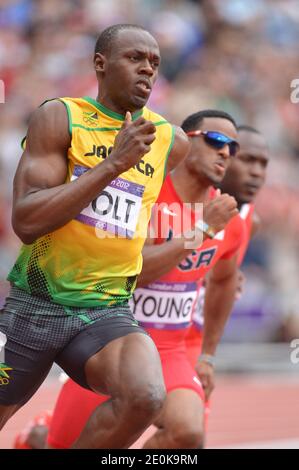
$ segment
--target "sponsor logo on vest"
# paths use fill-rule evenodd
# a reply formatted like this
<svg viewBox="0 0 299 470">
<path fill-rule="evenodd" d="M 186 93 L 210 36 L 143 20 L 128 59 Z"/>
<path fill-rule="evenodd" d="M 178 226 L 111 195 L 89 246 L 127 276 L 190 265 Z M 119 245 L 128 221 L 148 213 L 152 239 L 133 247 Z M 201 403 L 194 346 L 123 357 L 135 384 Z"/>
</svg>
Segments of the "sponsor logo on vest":
<svg viewBox="0 0 299 470">
<path fill-rule="evenodd" d="M 106 159 L 112 151 L 113 150 L 113 146 L 107 147 L 103 145 L 99 146 L 93 145 L 92 150 L 84 154 L 84 156 L 89 157 L 97 156 L 95 157 Z M 141 159 L 133 168 L 135 169 L 146 176 L 153 177 L 155 169 L 148 163 Z"/>
</svg>

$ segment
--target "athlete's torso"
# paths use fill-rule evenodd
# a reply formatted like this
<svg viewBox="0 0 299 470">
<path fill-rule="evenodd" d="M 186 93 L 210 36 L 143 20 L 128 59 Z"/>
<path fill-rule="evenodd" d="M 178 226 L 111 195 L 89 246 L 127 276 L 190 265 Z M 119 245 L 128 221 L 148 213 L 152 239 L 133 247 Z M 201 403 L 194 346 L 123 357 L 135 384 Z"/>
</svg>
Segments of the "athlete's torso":
<svg viewBox="0 0 299 470">
<path fill-rule="evenodd" d="M 184 336 L 186 328 L 190 325 L 193 310 L 202 280 L 206 274 L 216 263 L 221 258 L 228 258 L 237 252 L 241 242 L 244 228 L 242 220 L 238 216 L 230 221 L 225 230 L 217 234 L 216 238 L 205 240 L 201 246 L 190 254 L 181 262 L 161 278 L 145 287 L 136 289 L 131 300 L 131 305 L 136 318 L 151 334 L 159 343 L 159 338 L 166 338 Z M 164 217 L 169 225 L 169 230 L 165 237 L 169 240 L 178 233 L 182 233 L 176 219 L 184 212 L 184 230 L 189 230 L 196 220 L 196 214 L 191 212 L 188 206 L 184 205 L 175 190 L 169 174 L 164 183 L 157 201 L 158 204 L 167 203 L 166 210 L 160 210 L 162 227 Z M 179 330 L 181 334 L 169 334 L 170 330 Z M 155 243 L 163 243 L 166 239 L 158 238 Z M 155 332 L 159 332 L 158 337 Z"/>
<path fill-rule="evenodd" d="M 238 251 L 238 266 L 241 265 L 247 250 L 250 239 L 251 233 L 252 223 L 252 219 L 254 211 L 254 204 L 243 204 L 240 210 L 239 214 L 240 218 L 244 221 L 243 239 Z M 199 292 L 198 299 L 194 311 L 192 319 L 194 325 L 198 330 L 202 330 L 204 322 L 203 314 L 205 293 L 205 287 L 201 285 Z"/>
<path fill-rule="evenodd" d="M 174 134 L 172 126 L 160 116 L 145 108 L 133 116 L 133 120 L 142 114 L 144 118 L 152 121 L 156 127 L 156 138 L 151 147 L 151 151 L 142 158 L 139 163 L 115 179 L 74 219 L 59 229 L 40 238 L 31 245 L 24 245 L 18 258 L 8 278 L 19 287 L 31 293 L 65 305 L 90 307 L 114 305 L 125 301 L 130 297 L 142 265 L 141 251 L 145 240 L 151 206 L 157 198 L 163 181 L 166 161 L 173 142 Z M 104 161 L 112 150 L 115 138 L 123 123 L 123 117 L 109 110 L 91 98 L 61 98 L 67 109 L 71 136 L 71 145 L 67 153 L 68 171 L 66 183 L 69 183 L 90 169 Z"/>
<path fill-rule="evenodd" d="M 238 255 L 238 265 L 241 266 L 247 250 L 249 242 L 250 242 L 252 226 L 254 210 L 254 204 L 243 204 L 240 209 L 240 217 L 244 220 L 245 224 L 245 229 L 243 241 L 239 250 Z"/>
</svg>

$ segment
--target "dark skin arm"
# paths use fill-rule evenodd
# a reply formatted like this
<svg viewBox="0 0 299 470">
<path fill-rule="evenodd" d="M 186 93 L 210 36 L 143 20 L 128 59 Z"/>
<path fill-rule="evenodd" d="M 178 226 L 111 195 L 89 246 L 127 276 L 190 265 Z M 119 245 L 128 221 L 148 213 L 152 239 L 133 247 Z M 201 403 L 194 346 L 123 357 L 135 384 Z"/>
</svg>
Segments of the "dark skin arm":
<svg viewBox="0 0 299 470">
<path fill-rule="evenodd" d="M 175 266 L 181 262 L 188 254 L 192 253 L 193 249 L 186 249 L 185 244 L 187 239 L 183 237 L 179 238 L 175 238 L 165 243 L 154 245 L 154 239 L 148 238 L 142 252 L 143 258 L 143 268 L 137 280 L 137 287 L 142 287 L 154 281 L 170 271 Z M 203 236 L 199 233 L 199 239 Z"/>
<path fill-rule="evenodd" d="M 93 168 L 71 183 L 65 184 L 67 173 L 67 152 L 71 141 L 68 129 L 68 122 L 67 113 L 63 103 L 56 101 L 48 103 L 40 108 L 34 113 L 29 126 L 26 147 L 15 175 L 12 222 L 14 230 L 24 243 L 28 244 L 32 243 L 38 238 L 63 226 L 75 217 L 117 176 L 138 162 L 142 156 L 150 150 L 150 144 L 154 141 L 155 126 L 141 117 L 132 124 L 129 112 L 125 121 L 115 141 L 115 146 L 108 159 Z"/>
<path fill-rule="evenodd" d="M 140 287 L 146 285 L 167 272 L 171 269 L 189 254 L 193 250 L 186 250 L 185 245 L 186 240 L 184 237 L 171 240 L 171 241 L 162 245 L 154 245 L 154 238 L 148 237 L 143 250 L 144 268 L 138 278 L 137 287 Z M 189 150 L 190 144 L 187 136 L 183 130 L 179 127 L 175 126 L 175 138 L 173 146 L 168 158 L 167 165 L 167 173 L 176 167 L 186 156 Z"/>
<path fill-rule="evenodd" d="M 142 287 L 166 274 L 179 263 L 195 249 L 200 246 L 207 236 L 197 229 L 195 234 L 191 231 L 185 233 L 179 238 L 174 238 L 167 242 L 160 244 L 154 244 L 154 238 L 148 238 L 143 250 L 143 267 L 137 282 L 137 287 Z M 205 202 L 204 207 L 204 220 L 218 232 L 224 228 L 227 223 L 237 212 L 235 199 L 226 194 L 223 194 Z"/>
<path fill-rule="evenodd" d="M 237 264 L 237 254 L 233 257 L 226 260 L 219 260 L 208 276 L 205 296 L 204 313 L 204 330 L 202 352 L 208 354 L 214 354 L 217 346 L 221 338 L 225 325 L 233 307 L 237 282 L 238 267 Z"/>
<path fill-rule="evenodd" d="M 204 325 L 203 336 L 202 353 L 207 354 L 214 355 L 218 344 L 223 333 L 224 328 L 232 309 L 236 293 L 238 268 L 237 263 L 237 254 L 228 260 L 219 260 L 208 276 L 206 290 L 204 308 Z M 196 366 L 196 370 L 204 388 L 206 399 L 208 399 L 214 387 L 214 371 L 213 366 L 203 361 L 199 361 Z"/>
</svg>

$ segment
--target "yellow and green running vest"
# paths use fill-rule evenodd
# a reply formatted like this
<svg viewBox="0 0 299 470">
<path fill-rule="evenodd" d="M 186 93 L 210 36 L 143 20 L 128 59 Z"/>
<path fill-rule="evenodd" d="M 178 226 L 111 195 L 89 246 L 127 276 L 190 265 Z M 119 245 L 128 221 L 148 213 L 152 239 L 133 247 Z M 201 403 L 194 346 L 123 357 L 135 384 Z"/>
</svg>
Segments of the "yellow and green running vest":
<svg viewBox="0 0 299 470">
<path fill-rule="evenodd" d="M 167 158 L 172 147 L 174 139 L 174 131 L 172 126 L 160 116 L 146 108 L 132 115 L 133 121 L 141 115 L 156 125 L 156 138 L 151 147 L 151 151 L 143 156 L 139 163 L 115 179 L 74 219 L 62 227 L 38 239 L 30 245 L 23 245 L 8 280 L 20 288 L 34 295 L 43 297 L 55 303 L 77 307 L 114 306 L 129 299 L 136 284 L 136 278 L 142 267 L 142 257 L 141 253 L 146 236 L 151 207 L 156 200 L 163 182 Z M 92 98 L 60 98 L 67 110 L 72 144 L 68 150 L 68 175 L 65 183 L 69 183 L 93 167 L 103 162 L 112 150 L 115 138 L 123 123 L 123 116 L 111 111 Z"/>
</svg>

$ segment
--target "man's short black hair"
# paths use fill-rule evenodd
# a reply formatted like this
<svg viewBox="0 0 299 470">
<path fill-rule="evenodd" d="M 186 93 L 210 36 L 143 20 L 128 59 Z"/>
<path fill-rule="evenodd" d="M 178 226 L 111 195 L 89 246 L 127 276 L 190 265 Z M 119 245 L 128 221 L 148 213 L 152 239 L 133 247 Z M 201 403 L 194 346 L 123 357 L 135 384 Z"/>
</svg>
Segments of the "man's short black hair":
<svg viewBox="0 0 299 470">
<path fill-rule="evenodd" d="M 96 42 L 95 49 L 95 53 L 99 53 L 106 54 L 110 52 L 113 42 L 116 38 L 119 32 L 125 30 L 130 29 L 141 30 L 146 31 L 142 26 L 133 24 L 116 24 L 109 27 L 102 31 Z"/>
<path fill-rule="evenodd" d="M 255 128 L 251 126 L 247 125 L 241 125 L 237 127 L 237 130 L 238 132 L 243 131 L 249 132 L 257 134 L 261 134 L 262 133 Z"/>
<path fill-rule="evenodd" d="M 227 113 L 223 111 L 219 110 L 207 109 L 209 110 L 203 110 L 193 114 L 187 117 L 183 122 L 181 126 L 184 131 L 187 132 L 191 131 L 196 130 L 200 127 L 202 123 L 205 118 L 221 118 L 229 120 L 233 125 L 237 128 L 235 121 L 230 114 Z"/>
</svg>

